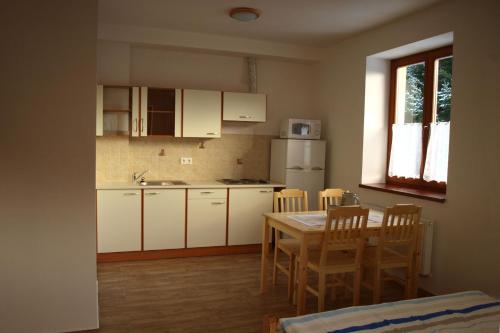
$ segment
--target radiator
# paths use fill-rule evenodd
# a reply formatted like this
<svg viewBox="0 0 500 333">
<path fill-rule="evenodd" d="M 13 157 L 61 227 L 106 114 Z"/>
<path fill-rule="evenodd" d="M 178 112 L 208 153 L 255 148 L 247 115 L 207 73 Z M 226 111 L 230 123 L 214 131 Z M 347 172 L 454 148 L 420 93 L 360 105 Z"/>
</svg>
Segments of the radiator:
<svg viewBox="0 0 500 333">
<path fill-rule="evenodd" d="M 431 265 L 432 249 L 433 237 L 434 221 L 426 219 L 421 219 L 423 226 L 421 249 L 422 249 L 421 254 L 420 275 L 427 276 L 431 276 Z"/>
</svg>

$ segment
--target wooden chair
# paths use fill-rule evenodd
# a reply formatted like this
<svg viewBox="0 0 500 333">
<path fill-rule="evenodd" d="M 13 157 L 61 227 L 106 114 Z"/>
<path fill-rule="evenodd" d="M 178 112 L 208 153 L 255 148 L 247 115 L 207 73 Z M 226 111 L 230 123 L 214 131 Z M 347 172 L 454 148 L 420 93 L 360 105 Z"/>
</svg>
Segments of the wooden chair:
<svg viewBox="0 0 500 333">
<path fill-rule="evenodd" d="M 318 210 L 325 210 L 327 209 L 329 205 L 335 205 L 340 206 L 342 197 L 342 195 L 344 191 L 345 190 L 337 188 L 335 189 L 326 189 L 323 191 L 319 191 L 318 194 Z"/>
<path fill-rule="evenodd" d="M 353 293 L 353 305 L 358 305 L 359 303 L 362 272 L 362 258 L 364 246 L 365 228 L 366 230 L 369 209 L 364 209 L 358 206 L 351 206 L 347 207 L 339 207 L 328 211 L 325 228 L 320 251 L 310 251 L 307 268 L 319 274 L 317 290 L 308 284 L 305 289 L 310 293 L 318 297 L 318 312 L 324 311 L 326 284 L 327 275 L 334 275 L 332 287 L 332 296 L 335 292 L 335 274 L 354 273 L 353 285 L 352 289 Z"/>
<path fill-rule="evenodd" d="M 299 252 L 300 244 L 297 240 L 289 238 L 282 238 L 279 232 L 275 232 L 274 264 L 273 265 L 273 285 L 276 285 L 276 277 L 278 268 L 288 277 L 288 297 L 290 301 L 293 297 L 294 288 L 295 264 L 296 258 Z M 308 200 L 307 191 L 296 189 L 286 189 L 274 193 L 274 212 L 299 212 L 308 211 Z M 281 251 L 289 257 L 289 261 L 288 268 L 278 262 L 279 251 Z"/>
<path fill-rule="evenodd" d="M 371 247 L 366 250 L 363 265 L 367 269 L 373 271 L 373 284 L 367 283 L 363 283 L 363 285 L 373 290 L 373 303 L 380 303 L 382 290 L 383 276 L 384 270 L 402 268 L 406 269 L 405 284 L 405 296 L 407 299 L 411 297 L 411 292 L 414 281 L 413 281 L 415 266 L 414 257 L 417 245 L 417 239 L 422 207 L 409 204 L 399 204 L 392 207 L 386 208 L 378 238 L 378 243 L 376 247 Z M 390 279 L 394 279 L 394 277 L 384 279 L 385 280 Z"/>
</svg>

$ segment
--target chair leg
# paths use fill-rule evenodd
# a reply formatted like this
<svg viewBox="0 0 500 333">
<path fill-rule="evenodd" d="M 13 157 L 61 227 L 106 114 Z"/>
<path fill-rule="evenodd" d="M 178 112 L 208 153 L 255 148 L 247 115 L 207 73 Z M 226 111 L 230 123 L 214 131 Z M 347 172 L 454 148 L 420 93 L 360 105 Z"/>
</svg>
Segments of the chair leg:
<svg viewBox="0 0 500 333">
<path fill-rule="evenodd" d="M 359 305 L 360 296 L 361 282 L 362 276 L 362 272 L 361 268 L 358 268 L 355 273 L 353 281 L 354 285 L 353 286 L 353 305 L 355 306 Z"/>
<path fill-rule="evenodd" d="M 333 274 L 332 277 L 332 283 L 331 294 L 331 298 L 332 302 L 335 302 L 336 296 L 336 278 L 337 278 L 336 274 Z"/>
<path fill-rule="evenodd" d="M 295 266 L 293 284 L 293 291 L 294 289 L 292 300 L 293 298 L 293 305 L 296 305 L 297 303 L 297 296 L 298 282 L 297 284 L 298 279 L 299 265 L 298 257 L 295 257 Z"/>
<path fill-rule="evenodd" d="M 381 283 L 382 285 L 381 276 L 381 270 L 378 268 L 376 268 L 374 273 L 375 277 L 374 275 L 373 297 L 373 303 L 376 304 L 380 303 L 381 297 Z"/>
<path fill-rule="evenodd" d="M 289 301 L 292 301 L 294 293 L 295 279 L 295 255 L 291 255 L 290 258 L 289 263 L 289 267 L 288 286 L 288 297 Z"/>
<path fill-rule="evenodd" d="M 411 265 L 409 265 L 406 270 L 405 285 L 405 298 L 407 299 L 411 299 L 412 297 L 413 277 L 413 270 Z"/>
<path fill-rule="evenodd" d="M 325 299 L 326 279 L 326 274 L 322 273 L 319 273 L 318 286 L 318 311 L 320 312 L 324 311 L 325 305 Z"/>
<path fill-rule="evenodd" d="M 277 268 L 278 250 L 278 237 L 279 239 L 278 233 L 280 232 L 276 231 L 275 234 L 275 243 L 274 252 L 273 269 L 272 282 L 273 286 L 276 285 L 277 273 Z"/>
</svg>

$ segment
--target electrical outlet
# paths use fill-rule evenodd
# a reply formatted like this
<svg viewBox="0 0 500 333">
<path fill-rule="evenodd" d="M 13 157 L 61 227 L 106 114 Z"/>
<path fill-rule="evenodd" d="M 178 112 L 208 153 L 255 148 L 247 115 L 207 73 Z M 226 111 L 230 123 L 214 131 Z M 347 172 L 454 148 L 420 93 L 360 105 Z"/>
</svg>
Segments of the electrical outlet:
<svg viewBox="0 0 500 333">
<path fill-rule="evenodd" d="M 181 157 L 180 161 L 182 165 L 191 165 L 192 163 L 192 158 L 190 157 Z"/>
</svg>

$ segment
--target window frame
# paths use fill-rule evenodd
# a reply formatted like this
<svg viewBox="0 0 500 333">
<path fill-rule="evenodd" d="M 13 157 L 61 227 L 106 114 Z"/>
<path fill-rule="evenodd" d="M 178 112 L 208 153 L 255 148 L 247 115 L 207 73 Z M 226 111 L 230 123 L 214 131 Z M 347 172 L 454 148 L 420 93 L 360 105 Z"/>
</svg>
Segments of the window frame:
<svg viewBox="0 0 500 333">
<path fill-rule="evenodd" d="M 390 67 L 389 111 L 388 120 L 387 162 L 386 167 L 386 184 L 412 188 L 441 193 L 446 193 L 446 183 L 433 181 L 428 182 L 423 179 L 426 158 L 427 148 L 430 132 L 430 125 L 433 121 L 434 95 L 436 80 L 434 76 L 435 70 L 435 60 L 446 57 L 453 56 L 453 45 L 449 45 L 443 47 L 391 60 Z M 421 62 L 425 62 L 424 83 L 424 96 L 422 126 L 423 127 L 422 140 L 422 154 L 419 179 L 408 178 L 393 176 L 388 176 L 392 142 L 392 126 L 395 122 L 396 114 L 396 98 L 397 68 Z"/>
</svg>

